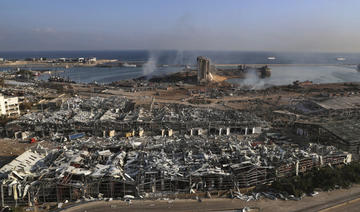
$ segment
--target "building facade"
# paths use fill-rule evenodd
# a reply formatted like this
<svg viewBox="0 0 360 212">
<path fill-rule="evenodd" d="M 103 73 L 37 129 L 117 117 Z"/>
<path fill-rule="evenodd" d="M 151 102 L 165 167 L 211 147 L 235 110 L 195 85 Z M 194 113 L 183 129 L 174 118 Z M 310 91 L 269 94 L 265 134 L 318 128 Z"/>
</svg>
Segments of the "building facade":
<svg viewBox="0 0 360 212">
<path fill-rule="evenodd" d="M 19 104 L 18 97 L 5 97 L 2 95 L 0 95 L 0 113 L 1 115 L 10 116 L 15 116 L 20 115 Z"/>
</svg>

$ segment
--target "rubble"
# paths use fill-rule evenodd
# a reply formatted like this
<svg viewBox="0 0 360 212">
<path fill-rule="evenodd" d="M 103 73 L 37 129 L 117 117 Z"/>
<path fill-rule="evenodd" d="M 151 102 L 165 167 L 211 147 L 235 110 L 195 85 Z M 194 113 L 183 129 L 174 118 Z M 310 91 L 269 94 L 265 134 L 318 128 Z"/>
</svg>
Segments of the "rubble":
<svg viewBox="0 0 360 212">
<path fill-rule="evenodd" d="M 40 146 L 23 154 L 0 170 L 3 181 L 1 190 L 6 202 L 16 201 L 26 203 L 26 196 L 42 201 L 64 202 L 65 200 L 74 201 L 83 198 L 91 199 L 95 197 L 107 199 L 121 197 L 130 200 L 136 197 L 147 196 L 154 194 L 166 195 L 170 192 L 183 193 L 193 193 L 235 189 L 232 197 L 248 201 L 258 199 L 262 196 L 273 199 L 280 195 L 268 193 L 244 195 L 238 189 L 269 183 L 278 177 L 296 175 L 316 167 L 349 163 L 352 159 L 348 154 L 333 147 L 311 144 L 305 147 L 296 147 L 284 144 L 278 145 L 267 139 L 262 142 L 257 141 L 255 136 L 248 136 L 241 139 L 237 136 L 194 136 L 170 137 L 152 136 L 150 137 L 135 137 L 126 139 L 86 137 L 68 143 L 61 148 L 50 150 Z"/>
<path fill-rule="evenodd" d="M 218 135 L 234 133 L 241 133 L 245 134 L 260 133 L 262 128 L 266 128 L 269 124 L 252 113 L 229 110 L 222 110 L 211 108 L 200 108 L 178 104 L 151 104 L 150 108 L 144 107 L 135 107 L 133 102 L 124 97 L 113 97 L 107 98 L 93 97 L 89 99 L 71 98 L 62 104 L 60 110 L 32 113 L 27 114 L 11 122 L 6 125 L 6 131 L 8 136 L 21 132 L 29 131 L 34 132 L 35 136 L 42 137 L 57 138 L 54 135 L 66 137 L 69 135 L 81 132 L 93 135 L 104 135 L 109 134 L 109 136 L 121 135 L 132 136 L 136 134 L 146 135 L 183 134 L 191 134 L 190 131 L 195 128 L 201 130 L 203 134 L 218 134 Z"/>
<path fill-rule="evenodd" d="M 298 122 L 307 118 L 330 116 L 335 113 L 341 113 L 344 108 L 352 112 L 357 109 L 356 101 L 358 97 L 346 100 L 352 105 L 344 105 L 331 100 L 308 99 L 301 95 L 295 98 L 267 96 L 270 91 L 246 91 L 235 88 L 231 89 L 209 87 L 202 89 L 186 90 L 192 98 L 185 98 L 181 103 L 176 101 L 154 101 L 150 96 L 142 97 L 141 101 L 131 100 L 123 96 L 81 98 L 73 97 L 63 101 L 60 107 L 43 110 L 38 107 L 38 112 L 27 114 L 7 124 L 4 128 L 8 137 L 33 137 L 56 141 L 57 149 L 46 149 L 39 146 L 20 155 L 17 159 L 0 169 L 2 179 L 1 194 L 5 205 L 49 202 L 84 201 L 122 199 L 130 204 L 132 199 L 141 198 L 198 198 L 199 202 L 205 197 L 209 198 L 223 196 L 249 201 L 263 198 L 289 200 L 298 200 L 302 197 L 282 193 L 253 191 L 249 188 L 270 184 L 276 180 L 299 176 L 315 168 L 340 166 L 352 162 L 352 155 L 343 149 L 355 154 L 359 139 L 354 131 L 358 126 L 356 116 L 352 119 L 341 120 L 342 126 L 348 126 L 339 130 L 337 122 L 325 122 L 317 125 Z M 266 130 L 275 126 L 290 127 L 302 140 L 296 143 L 279 133 L 271 133 Z M 348 143 L 343 143 L 353 148 L 346 149 L 337 142 L 330 143 L 337 146 L 325 146 L 317 143 L 328 144 L 330 136 L 323 136 L 319 139 L 319 133 L 333 134 L 333 140 L 352 140 Z M 205 100 L 196 106 L 190 104 L 192 99 Z M 278 101 L 288 101 L 292 104 L 277 107 Z M 246 94 L 252 94 L 252 97 L 241 98 Z M 226 96 L 235 98 L 216 100 Z M 260 105 L 267 105 L 262 111 Z M 312 197 L 317 194 L 308 192 Z"/>
</svg>

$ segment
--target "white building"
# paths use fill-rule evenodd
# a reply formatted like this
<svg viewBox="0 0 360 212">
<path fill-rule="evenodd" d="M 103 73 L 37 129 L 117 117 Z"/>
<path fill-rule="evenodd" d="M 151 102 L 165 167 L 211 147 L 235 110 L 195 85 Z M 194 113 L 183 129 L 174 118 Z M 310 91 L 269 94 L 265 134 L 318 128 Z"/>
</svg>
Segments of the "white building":
<svg viewBox="0 0 360 212">
<path fill-rule="evenodd" d="M 91 57 L 93 58 L 89 58 L 88 62 L 89 60 L 89 63 L 95 63 L 97 61 L 96 57 Z"/>
<path fill-rule="evenodd" d="M 0 114 L 2 115 L 9 116 L 13 116 L 20 115 L 19 104 L 18 97 L 4 97 L 4 96 L 0 94 Z"/>
</svg>

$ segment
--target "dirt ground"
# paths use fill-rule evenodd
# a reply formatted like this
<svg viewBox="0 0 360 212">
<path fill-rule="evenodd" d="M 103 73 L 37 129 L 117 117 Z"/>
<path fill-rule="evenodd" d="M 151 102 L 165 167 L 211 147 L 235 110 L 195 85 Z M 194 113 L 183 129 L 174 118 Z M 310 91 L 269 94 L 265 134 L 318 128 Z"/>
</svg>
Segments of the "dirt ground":
<svg viewBox="0 0 360 212">
<path fill-rule="evenodd" d="M 154 97 L 155 103 L 173 103 L 186 105 L 190 105 L 198 107 L 208 107 L 220 109 L 235 109 L 244 110 L 248 109 L 252 110 L 261 108 L 265 110 L 269 108 L 274 108 L 291 104 L 294 99 L 309 99 L 324 93 L 335 95 L 341 95 L 341 93 L 347 93 L 358 90 L 357 84 L 351 85 L 348 83 L 330 83 L 328 84 L 316 84 L 306 85 L 300 88 L 294 89 L 288 89 L 287 86 L 281 86 L 267 90 L 249 91 L 244 91 L 244 95 L 225 96 L 217 98 L 208 98 L 203 94 L 190 95 L 188 91 L 195 90 L 200 90 L 206 87 L 202 86 L 190 84 L 185 84 L 179 87 L 177 86 L 170 86 L 168 90 L 164 90 L 160 89 L 152 91 L 128 92 L 114 88 L 107 89 L 105 93 L 97 93 L 98 96 L 111 96 L 118 95 L 125 96 L 133 101 L 138 105 L 146 104 L 150 105 Z M 92 92 L 93 88 L 74 84 L 73 87 L 80 95 L 89 97 L 94 95 Z M 193 98 L 200 98 L 212 103 L 209 104 L 192 104 L 189 100 Z M 217 85 L 219 84 L 211 84 L 206 86 L 208 88 L 216 88 L 223 89 Z"/>
<path fill-rule="evenodd" d="M 0 167 L 8 163 L 21 154 L 33 146 L 34 146 L 34 144 L 24 143 L 19 143 L 19 141 L 11 139 L 0 139 Z"/>
<path fill-rule="evenodd" d="M 235 199 L 204 199 L 200 202 L 196 200 L 142 200 L 137 200 L 133 201 L 129 204 L 121 200 L 107 201 L 109 202 L 101 201 L 88 203 L 79 205 L 63 210 L 65 212 L 83 212 L 118 211 L 136 212 L 149 211 L 176 211 L 180 212 L 191 211 L 233 211 L 245 207 L 251 207 L 256 209 L 255 211 L 278 212 L 287 212 L 292 211 L 296 212 L 305 211 L 333 211 L 337 208 L 336 205 L 341 206 L 345 204 L 349 211 L 353 211 L 350 204 L 346 204 L 346 202 L 357 202 L 357 200 L 360 196 L 360 185 L 356 185 L 349 189 L 342 189 L 329 192 L 320 192 L 316 197 L 305 197 L 300 201 L 290 201 L 264 199 L 257 201 L 252 201 L 248 202 Z M 354 203 L 354 208 L 358 207 L 358 205 Z M 323 210 L 327 208 L 333 208 L 331 209 Z"/>
<path fill-rule="evenodd" d="M 19 141 L 14 139 L 2 138 L 4 139 L 0 139 L 0 167 L 10 162 L 18 156 L 35 145 L 40 144 L 44 146 L 48 146 L 48 142 L 40 142 L 32 144 L 19 142 Z"/>
</svg>

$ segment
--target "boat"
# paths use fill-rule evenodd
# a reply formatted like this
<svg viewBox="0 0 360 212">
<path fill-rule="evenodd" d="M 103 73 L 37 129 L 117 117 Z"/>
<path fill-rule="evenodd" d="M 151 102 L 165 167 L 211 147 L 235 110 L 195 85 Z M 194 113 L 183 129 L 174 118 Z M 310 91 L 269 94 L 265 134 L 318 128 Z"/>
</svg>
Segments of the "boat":
<svg viewBox="0 0 360 212">
<path fill-rule="evenodd" d="M 343 57 L 337 57 L 336 60 L 339 61 L 345 61 L 347 59 Z"/>
<path fill-rule="evenodd" d="M 266 58 L 269 60 L 275 60 L 277 58 L 273 56 Z"/>
<path fill-rule="evenodd" d="M 360 72 L 360 64 L 358 64 L 357 67 L 357 71 Z"/>
<path fill-rule="evenodd" d="M 136 64 L 132 64 L 124 63 L 123 62 L 122 67 L 133 67 L 133 68 L 137 67 Z"/>
</svg>

